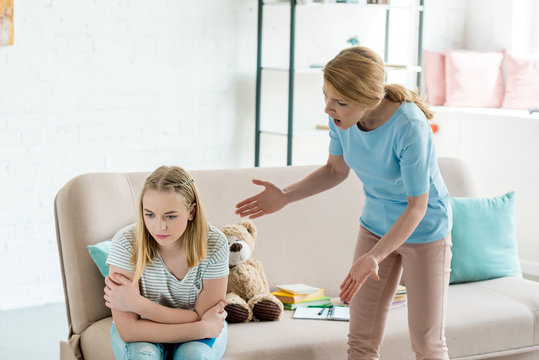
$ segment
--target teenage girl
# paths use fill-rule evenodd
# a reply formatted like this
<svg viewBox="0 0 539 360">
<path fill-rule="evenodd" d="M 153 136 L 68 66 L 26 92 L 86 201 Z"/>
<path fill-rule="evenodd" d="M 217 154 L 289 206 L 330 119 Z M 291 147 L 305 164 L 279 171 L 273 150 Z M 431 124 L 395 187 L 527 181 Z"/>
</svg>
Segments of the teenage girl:
<svg viewBox="0 0 539 360">
<path fill-rule="evenodd" d="M 324 67 L 323 91 L 325 100 L 325 111 L 329 116 L 330 137 L 329 156 L 327 163 L 300 181 L 282 189 L 269 182 L 253 179 L 254 184 L 266 187 L 264 191 L 237 204 L 237 213 L 252 218 L 275 212 L 288 204 L 332 188 L 342 182 L 352 169 L 361 180 L 366 200 L 360 219 L 359 233 L 353 263 L 341 286 L 340 299 L 350 303 L 351 316 L 348 343 L 348 359 L 378 359 L 388 312 L 402 274 L 407 288 L 409 325 L 412 347 L 417 359 L 448 359 L 445 332 L 446 299 L 449 280 L 451 253 L 451 211 L 449 195 L 439 170 L 428 119 L 434 116 L 416 94 L 399 85 L 384 84 L 385 70 L 383 61 L 376 53 L 365 47 L 353 47 L 342 51 Z M 339 226 L 338 217 L 335 213 L 335 226 Z"/>
<path fill-rule="evenodd" d="M 137 222 L 121 230 L 114 236 L 107 262 L 110 274 L 106 279 L 105 296 L 106 305 L 112 310 L 113 321 L 110 332 L 113 350 L 117 359 L 164 359 L 168 356 L 177 359 L 220 359 L 225 351 L 227 335 L 224 310 L 228 270 L 228 247 L 226 237 L 217 229 L 207 223 L 194 182 L 190 175 L 180 167 L 163 167 L 155 170 L 146 180 L 140 195 Z"/>
</svg>

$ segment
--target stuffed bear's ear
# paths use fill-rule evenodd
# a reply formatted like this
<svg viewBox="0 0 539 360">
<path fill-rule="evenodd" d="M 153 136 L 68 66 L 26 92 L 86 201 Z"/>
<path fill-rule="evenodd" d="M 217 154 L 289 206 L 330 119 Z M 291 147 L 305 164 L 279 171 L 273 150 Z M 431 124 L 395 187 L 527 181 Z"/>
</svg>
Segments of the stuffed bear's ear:
<svg viewBox="0 0 539 360">
<path fill-rule="evenodd" d="M 241 226 L 245 227 L 252 237 L 256 239 L 256 233 L 257 235 L 256 227 L 252 221 L 248 220 L 244 220 L 238 223 Z"/>
</svg>

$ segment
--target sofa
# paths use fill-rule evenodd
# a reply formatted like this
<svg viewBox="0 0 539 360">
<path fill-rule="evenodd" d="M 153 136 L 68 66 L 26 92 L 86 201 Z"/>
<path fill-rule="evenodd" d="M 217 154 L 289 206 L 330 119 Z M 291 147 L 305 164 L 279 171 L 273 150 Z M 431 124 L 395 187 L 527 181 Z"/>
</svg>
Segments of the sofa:
<svg viewBox="0 0 539 360">
<path fill-rule="evenodd" d="M 68 182 L 57 194 L 54 205 L 60 263 L 62 272 L 69 332 L 67 340 L 60 343 L 61 359 L 113 359 L 109 333 L 112 316 L 103 299 L 104 279 L 89 255 L 87 246 L 109 239 L 121 228 L 134 222 L 138 194 L 148 173 L 92 173 L 79 176 Z M 326 192 L 287 206 L 279 212 L 254 220 L 258 230 L 257 246 L 253 255 L 261 261 L 272 289 L 283 283 L 306 283 L 324 288 L 327 295 L 337 297 L 338 287 L 349 269 L 359 226 L 358 220 L 364 199 L 360 181 L 352 173 L 345 182 Z M 465 360 L 480 359 L 526 360 L 539 359 L 539 283 L 519 278 L 505 277 L 483 281 L 451 285 L 448 294 L 446 334 L 451 359 Z M 342 359 L 346 357 L 348 322 L 292 319 L 293 311 L 286 311 L 278 322 L 254 322 L 229 325 L 228 345 L 223 359 Z M 241 221 L 234 213 L 235 203 L 261 190 L 250 182 L 252 178 L 266 179 L 282 186 L 298 180 L 313 170 L 315 166 L 293 166 L 289 167 L 204 170 L 191 171 L 199 191 L 209 221 L 217 227 Z M 381 351 L 381 358 L 389 360 L 413 360 L 407 327 L 407 311 L 404 307 L 391 310 Z M 475 195 L 470 168 L 458 159 L 440 157 L 439 166 L 452 196 L 466 197 Z"/>
</svg>

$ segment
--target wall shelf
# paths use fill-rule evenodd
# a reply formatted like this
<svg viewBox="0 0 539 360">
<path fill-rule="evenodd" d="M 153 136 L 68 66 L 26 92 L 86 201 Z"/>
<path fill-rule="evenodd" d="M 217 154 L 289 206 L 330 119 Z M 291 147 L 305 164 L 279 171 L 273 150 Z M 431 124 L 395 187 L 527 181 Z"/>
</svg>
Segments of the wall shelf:
<svg viewBox="0 0 539 360">
<path fill-rule="evenodd" d="M 408 72 L 415 73 L 415 83 L 418 90 L 420 86 L 422 67 L 422 42 L 423 22 L 424 0 L 413 0 L 415 5 L 406 6 L 382 4 L 320 3 L 298 4 L 297 0 L 283 1 L 258 0 L 257 55 L 256 88 L 255 119 L 255 153 L 254 166 L 260 166 L 261 154 L 261 134 L 279 134 L 286 137 L 286 165 L 292 165 L 293 149 L 294 129 L 294 108 L 295 74 L 321 74 L 323 65 L 316 63 L 311 67 L 300 66 L 296 68 L 296 62 L 295 58 L 296 52 L 296 7 L 300 6 L 306 8 L 311 7 L 316 10 L 333 9 L 341 8 L 346 11 L 352 8 L 362 11 L 369 11 L 373 9 L 385 11 L 384 59 L 388 73 L 395 72 Z M 267 66 L 262 64 L 264 9 L 268 6 L 288 6 L 290 10 L 289 17 L 289 47 L 288 66 Z M 283 73 L 288 73 L 288 83 L 287 116 L 286 131 L 268 131 L 262 128 L 261 119 L 262 95 L 262 73 L 271 71 Z M 389 45 L 390 13 L 394 10 L 409 10 L 417 13 L 417 62 L 413 64 L 388 63 Z M 313 131 L 317 131 L 314 124 Z"/>
</svg>

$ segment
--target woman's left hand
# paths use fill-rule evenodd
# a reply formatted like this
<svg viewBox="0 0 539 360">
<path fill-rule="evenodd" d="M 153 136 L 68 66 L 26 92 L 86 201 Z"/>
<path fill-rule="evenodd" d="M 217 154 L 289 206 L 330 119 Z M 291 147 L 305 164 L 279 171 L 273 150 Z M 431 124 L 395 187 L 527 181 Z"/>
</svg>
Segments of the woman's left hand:
<svg viewBox="0 0 539 360">
<path fill-rule="evenodd" d="M 131 312 L 136 312 L 137 306 L 136 308 L 137 300 L 141 297 L 138 287 L 129 279 L 121 274 L 113 273 L 105 278 L 106 287 L 104 289 L 105 293 L 104 297 L 105 301 L 105 305 L 111 309 L 120 311 Z"/>
<path fill-rule="evenodd" d="M 378 271 L 379 267 L 375 258 L 369 254 L 365 254 L 356 260 L 352 266 L 348 274 L 340 287 L 341 291 L 339 296 L 341 301 L 345 303 L 350 303 L 358 291 L 371 274 L 375 280 L 379 280 Z"/>
</svg>

